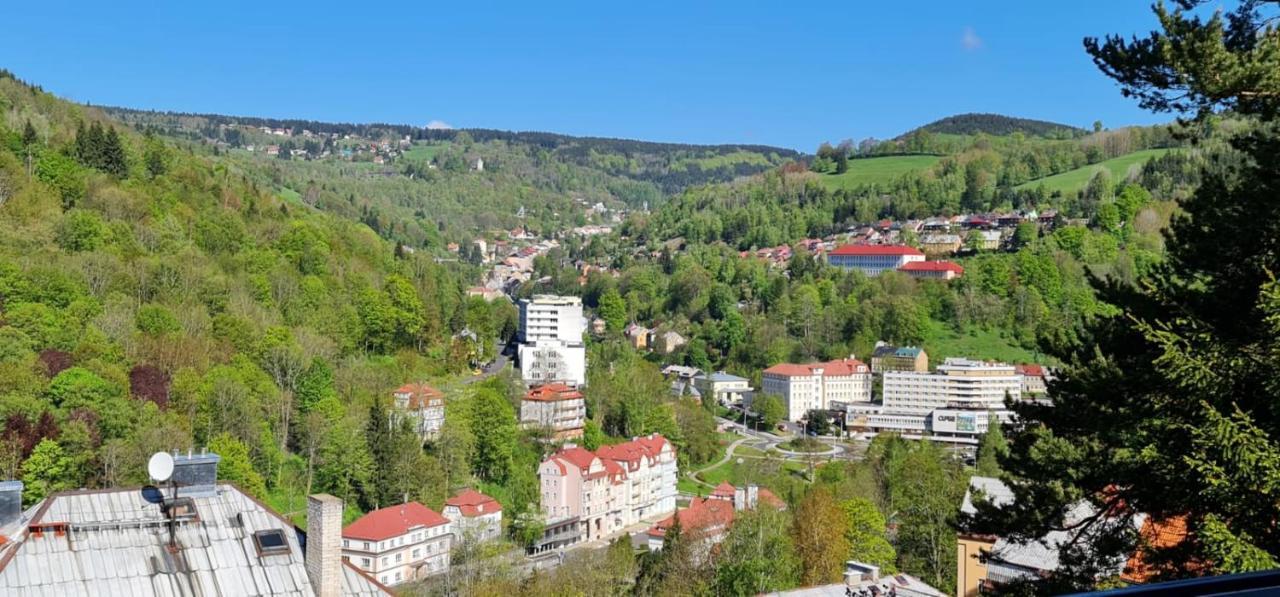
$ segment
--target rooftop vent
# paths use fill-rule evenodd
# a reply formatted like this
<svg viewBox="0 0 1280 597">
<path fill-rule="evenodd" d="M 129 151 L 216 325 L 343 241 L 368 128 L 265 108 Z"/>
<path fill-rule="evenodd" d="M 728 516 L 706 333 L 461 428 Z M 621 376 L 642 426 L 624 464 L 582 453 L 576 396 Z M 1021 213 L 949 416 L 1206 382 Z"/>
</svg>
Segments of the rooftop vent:
<svg viewBox="0 0 1280 597">
<path fill-rule="evenodd" d="M 177 454 L 173 456 L 174 464 L 172 476 L 172 482 L 177 485 L 177 496 L 204 497 L 216 496 L 217 469 L 221 457 L 214 453 L 201 451 L 201 453 L 195 453 Z"/>
</svg>

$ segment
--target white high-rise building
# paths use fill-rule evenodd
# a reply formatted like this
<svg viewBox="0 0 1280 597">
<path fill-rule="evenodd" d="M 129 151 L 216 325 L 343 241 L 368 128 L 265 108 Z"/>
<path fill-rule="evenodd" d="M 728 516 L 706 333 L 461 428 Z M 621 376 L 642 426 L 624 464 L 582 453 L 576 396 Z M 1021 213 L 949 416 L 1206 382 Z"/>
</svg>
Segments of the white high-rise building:
<svg viewBox="0 0 1280 597">
<path fill-rule="evenodd" d="M 531 299 L 523 299 L 519 301 L 520 318 L 519 341 L 523 343 L 531 343 L 542 340 L 553 340 L 573 344 L 582 344 L 588 321 L 584 318 L 581 298 L 549 295 L 536 295 Z"/>
<path fill-rule="evenodd" d="M 582 304 L 579 298 L 548 295 L 537 295 L 532 298 L 519 300 L 520 320 L 518 357 L 523 381 L 530 386 L 552 383 L 562 383 L 577 387 L 586 385 L 586 357 L 583 337 L 586 332 L 588 323 L 582 312 Z"/>
</svg>

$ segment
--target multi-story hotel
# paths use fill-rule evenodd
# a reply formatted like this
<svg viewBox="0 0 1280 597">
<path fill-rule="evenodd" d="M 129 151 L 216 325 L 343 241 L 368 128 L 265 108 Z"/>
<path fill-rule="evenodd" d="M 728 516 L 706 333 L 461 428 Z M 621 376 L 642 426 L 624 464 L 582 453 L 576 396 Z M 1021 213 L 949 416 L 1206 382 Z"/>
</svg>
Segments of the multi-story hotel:
<svg viewBox="0 0 1280 597">
<path fill-rule="evenodd" d="M 1005 407 L 1005 399 L 1019 400 L 1021 395 L 1022 378 L 1011 365 L 960 358 L 949 358 L 933 372 L 888 371 L 883 374 L 883 403 L 876 405 L 848 405 L 847 425 L 853 428 L 872 431 L 893 431 L 906 434 L 971 442 L 985 432 L 992 416 L 1006 422 L 1011 415 Z"/>
<path fill-rule="evenodd" d="M 563 529 L 571 529 L 572 540 L 593 540 L 606 537 L 640 521 L 668 514 L 676 509 L 677 463 L 673 445 L 661 435 L 652 434 L 620 444 L 602 447 L 594 453 L 578 446 L 568 445 L 543 461 L 539 468 L 542 506 L 548 532 L 564 536 Z"/>
<path fill-rule="evenodd" d="M 870 368 L 862 362 L 852 357 L 823 363 L 799 364 L 779 364 L 762 371 L 762 393 L 780 395 L 787 408 L 787 419 L 793 421 L 801 420 L 810 410 L 830 408 L 834 401 L 844 404 L 857 403 L 869 403 L 871 399 L 872 377 Z"/>
<path fill-rule="evenodd" d="M 583 394 L 575 388 L 559 383 L 552 383 L 531 388 L 525 395 L 521 403 L 520 414 L 521 424 L 526 427 L 543 428 L 551 431 L 553 440 L 558 441 L 582 437 L 586 418 L 585 400 Z"/>
<path fill-rule="evenodd" d="M 538 295 L 530 299 L 523 299 L 519 302 L 520 319 L 518 358 L 523 381 L 530 386 L 551 383 L 565 383 L 576 387 L 586 385 L 586 356 L 583 336 L 587 329 L 587 320 L 583 317 L 581 300 L 576 297 L 564 297 L 548 295 Z"/>
<path fill-rule="evenodd" d="M 908 263 L 925 260 L 925 254 L 912 247 L 901 245 L 844 245 L 833 250 L 827 254 L 828 264 L 845 269 L 858 269 L 868 276 L 876 276 L 887 270 L 896 270 Z"/>
<path fill-rule="evenodd" d="M 433 510 L 417 502 L 409 502 L 373 511 L 363 516 L 342 530 L 342 557 L 352 565 L 389 586 L 420 579 L 448 571 L 452 537 L 449 520 Z"/>
</svg>

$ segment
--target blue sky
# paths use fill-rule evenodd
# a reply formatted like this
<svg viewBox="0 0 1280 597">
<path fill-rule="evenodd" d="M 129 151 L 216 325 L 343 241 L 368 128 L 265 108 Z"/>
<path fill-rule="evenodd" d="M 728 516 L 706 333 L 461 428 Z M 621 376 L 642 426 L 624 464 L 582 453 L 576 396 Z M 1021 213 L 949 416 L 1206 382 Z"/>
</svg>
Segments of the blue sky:
<svg viewBox="0 0 1280 597">
<path fill-rule="evenodd" d="M 140 108 L 353 122 L 445 123 L 449 125 L 700 143 L 762 143 L 811 151 L 823 140 L 891 136 L 940 117 L 963 112 L 994 112 L 1086 126 L 1101 119 L 1108 127 L 1168 121 L 1171 117 L 1142 112 L 1094 67 L 1080 44 L 1085 35 L 1145 33 L 1156 24 L 1147 0 L 1060 2 L 1016 1 L 962 2 L 738 2 L 514 3 L 468 2 L 278 2 L 170 3 L 121 1 L 72 4 L 57 1 L 16 3 L 4 9 L 5 35 L 0 36 L 0 66 L 75 101 Z"/>
</svg>

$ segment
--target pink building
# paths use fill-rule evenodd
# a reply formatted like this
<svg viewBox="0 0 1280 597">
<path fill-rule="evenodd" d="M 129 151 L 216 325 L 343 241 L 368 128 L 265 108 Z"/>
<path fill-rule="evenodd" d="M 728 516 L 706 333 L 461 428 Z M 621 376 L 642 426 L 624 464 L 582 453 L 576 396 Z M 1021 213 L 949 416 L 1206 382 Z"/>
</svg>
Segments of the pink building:
<svg viewBox="0 0 1280 597">
<path fill-rule="evenodd" d="M 652 434 L 612 446 L 603 446 L 594 453 L 578 446 L 568 444 L 540 464 L 541 501 L 548 528 L 562 529 L 567 526 L 576 531 L 577 540 L 593 540 L 609 536 L 638 521 L 670 513 L 675 510 L 677 472 L 676 455 L 673 446 L 662 435 Z"/>
</svg>

